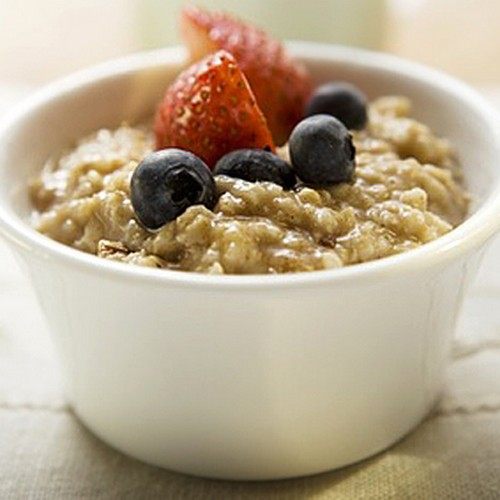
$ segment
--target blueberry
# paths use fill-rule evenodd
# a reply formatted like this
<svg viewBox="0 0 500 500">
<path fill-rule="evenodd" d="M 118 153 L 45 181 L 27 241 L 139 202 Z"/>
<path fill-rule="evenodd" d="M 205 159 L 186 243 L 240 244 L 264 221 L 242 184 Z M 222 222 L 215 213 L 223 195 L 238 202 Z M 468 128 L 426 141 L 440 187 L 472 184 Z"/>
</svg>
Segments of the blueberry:
<svg viewBox="0 0 500 500">
<path fill-rule="evenodd" d="M 263 181 L 272 182 L 281 186 L 286 189 L 291 189 L 296 183 L 296 177 L 290 165 L 285 161 L 276 155 L 268 151 L 260 149 L 239 149 L 231 152 L 222 157 L 217 163 L 214 169 L 214 175 L 224 175 L 238 178 L 253 182 Z"/>
<path fill-rule="evenodd" d="M 155 151 L 145 157 L 135 170 L 131 179 L 131 201 L 136 215 L 140 222 L 148 229 L 157 229 L 182 214 L 189 206 L 201 204 L 210 209 L 214 207 L 217 199 L 215 182 L 209 168 L 200 158 L 189 152 L 173 148 Z"/>
<path fill-rule="evenodd" d="M 292 165 L 297 175 L 303 182 L 318 186 L 326 186 L 351 181 L 353 177 L 355 164 L 355 148 L 352 141 L 352 137 L 346 127 L 337 119 L 328 115 L 315 115 L 301 121 L 292 131 L 289 141 L 289 148 Z"/>
<path fill-rule="evenodd" d="M 346 82 L 331 82 L 323 85 L 317 88 L 312 95 L 306 107 L 306 116 L 311 116 L 317 114 L 328 114 L 333 116 L 340 120 L 349 129 L 362 129 L 366 125 L 367 119 L 367 100 L 365 95 L 356 87 Z"/>
</svg>

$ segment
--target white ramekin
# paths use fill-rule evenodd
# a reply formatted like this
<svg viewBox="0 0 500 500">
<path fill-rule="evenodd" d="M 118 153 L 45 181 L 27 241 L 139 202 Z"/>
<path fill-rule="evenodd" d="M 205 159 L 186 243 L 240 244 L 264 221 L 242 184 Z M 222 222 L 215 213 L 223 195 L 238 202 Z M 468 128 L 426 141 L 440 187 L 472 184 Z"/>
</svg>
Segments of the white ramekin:
<svg viewBox="0 0 500 500">
<path fill-rule="evenodd" d="M 429 412 L 440 392 L 449 345 L 466 286 L 474 274 L 486 244 L 500 225 L 500 128 L 498 118 L 474 91 L 444 74 L 390 56 L 325 45 L 295 43 L 290 48 L 307 63 L 317 80 L 346 79 L 362 87 L 370 96 L 399 93 L 413 99 L 416 115 L 456 144 L 475 203 L 471 218 L 446 236 L 406 254 L 343 269 L 291 275 L 214 276 L 146 269 L 99 259 L 54 242 L 31 229 L 27 221 L 30 210 L 25 183 L 44 161 L 84 134 L 103 126 L 116 126 L 123 120 L 135 121 L 151 113 L 169 81 L 179 70 L 185 55 L 179 48 L 134 55 L 81 72 L 40 91 L 3 120 L 0 126 L 0 228 L 31 277 L 60 354 L 69 401 L 80 419 L 104 441 L 132 456 L 174 470 L 204 476 L 235 479 L 270 479 L 310 474 L 346 465 L 382 450 L 406 434 Z"/>
</svg>

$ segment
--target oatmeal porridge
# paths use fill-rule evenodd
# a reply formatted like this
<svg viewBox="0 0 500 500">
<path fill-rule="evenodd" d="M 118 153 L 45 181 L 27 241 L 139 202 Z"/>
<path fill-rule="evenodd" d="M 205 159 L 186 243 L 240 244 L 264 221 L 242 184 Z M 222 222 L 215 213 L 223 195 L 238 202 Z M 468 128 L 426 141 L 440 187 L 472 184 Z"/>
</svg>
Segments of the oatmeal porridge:
<svg viewBox="0 0 500 500">
<path fill-rule="evenodd" d="M 39 177 L 31 182 L 30 191 L 35 210 L 32 223 L 43 234 L 73 248 L 107 259 L 145 266 L 215 274 L 282 273 L 327 269 L 374 260 L 410 250 L 446 234 L 463 221 L 467 213 L 468 196 L 463 186 L 459 167 L 449 142 L 437 136 L 425 125 L 411 118 L 411 103 L 405 97 L 383 97 L 369 104 L 366 127 L 351 131 L 356 153 L 352 179 L 329 186 L 317 187 L 299 182 L 293 189 L 286 189 L 276 183 L 267 181 L 254 182 L 225 175 L 214 175 L 217 201 L 211 210 L 202 204 L 193 204 L 174 219 L 153 231 L 141 223 L 131 202 L 131 178 L 138 165 L 155 147 L 155 137 L 149 126 L 121 126 L 115 130 L 103 129 L 79 141 L 76 147 L 58 159 L 47 163 Z M 290 161 L 288 145 L 278 148 L 278 154 L 284 161 Z"/>
</svg>

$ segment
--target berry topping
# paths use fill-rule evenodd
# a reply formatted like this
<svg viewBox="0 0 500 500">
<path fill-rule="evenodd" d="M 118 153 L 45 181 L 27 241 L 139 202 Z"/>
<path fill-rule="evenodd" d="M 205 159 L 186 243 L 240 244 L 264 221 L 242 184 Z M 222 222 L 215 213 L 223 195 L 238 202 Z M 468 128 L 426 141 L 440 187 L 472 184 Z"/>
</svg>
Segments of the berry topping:
<svg viewBox="0 0 500 500">
<path fill-rule="evenodd" d="M 231 54 L 224 51 L 219 51 L 187 69 L 174 82 L 167 90 L 162 102 L 157 109 L 154 128 L 156 136 L 156 144 L 158 149 L 174 147 L 191 151 L 202 159 L 211 167 L 225 154 L 236 149 L 245 148 L 274 148 L 273 140 L 265 119 L 245 78 Z"/>
<path fill-rule="evenodd" d="M 291 189 L 296 183 L 296 177 L 290 165 L 285 161 L 271 152 L 259 149 L 241 149 L 229 153 L 219 160 L 214 169 L 214 175 L 224 175 L 242 179 L 251 182 L 272 182 L 281 186 L 286 189 Z"/>
<path fill-rule="evenodd" d="M 218 12 L 210 12 L 194 7 L 186 7 L 182 15 L 182 33 L 194 60 L 219 49 L 225 49 L 232 54 L 246 77 L 266 118 L 274 138 L 278 144 L 284 143 L 292 129 L 303 116 L 306 102 L 312 90 L 310 74 L 302 64 L 290 57 L 282 45 L 259 29 L 227 14 Z"/>
<path fill-rule="evenodd" d="M 365 127 L 367 120 L 367 101 L 366 97 L 357 87 L 345 82 L 333 82 L 322 85 L 315 90 L 308 103 L 306 109 L 306 116 L 318 114 L 328 114 L 333 116 L 340 120 L 347 128 L 357 130 Z"/>
<path fill-rule="evenodd" d="M 318 186 L 326 186 L 344 182 L 349 182 L 353 178 L 355 163 L 355 149 L 352 141 L 352 137 L 346 127 L 337 119 L 328 115 L 315 115 L 301 121 L 292 132 L 289 142 L 289 149 L 292 165 L 297 175 L 303 182 Z"/>
<path fill-rule="evenodd" d="M 148 229 L 157 229 L 183 213 L 188 207 L 201 203 L 211 210 L 215 205 L 217 198 L 215 183 L 210 170 L 203 161 L 190 152 L 172 148 L 154 152 L 147 156 L 136 168 L 131 179 L 131 201 L 136 215 L 140 222 Z"/>
</svg>

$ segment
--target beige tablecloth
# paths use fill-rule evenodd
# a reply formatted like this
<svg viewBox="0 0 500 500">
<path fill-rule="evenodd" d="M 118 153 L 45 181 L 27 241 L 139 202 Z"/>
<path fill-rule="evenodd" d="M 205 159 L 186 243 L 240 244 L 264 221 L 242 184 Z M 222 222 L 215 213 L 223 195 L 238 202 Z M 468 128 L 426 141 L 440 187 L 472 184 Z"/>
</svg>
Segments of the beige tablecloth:
<svg viewBox="0 0 500 500">
<path fill-rule="evenodd" d="M 500 499 L 500 238 L 487 253 L 479 278 L 468 296 L 460 323 L 449 368 L 446 392 L 435 413 L 417 429 L 390 450 L 362 463 L 337 471 L 313 477 L 279 482 L 253 483 L 233 483 L 192 478 L 145 465 L 128 458 L 104 445 L 82 427 L 67 408 L 60 387 L 60 381 L 49 338 L 30 286 L 5 248 L 0 244 L 0 499 L 133 498 L 242 498 L 429 499 Z M 12 101 L 12 90 L 0 88 L 0 112 L 2 102 Z M 489 94 L 500 105 L 500 93 Z"/>
</svg>

